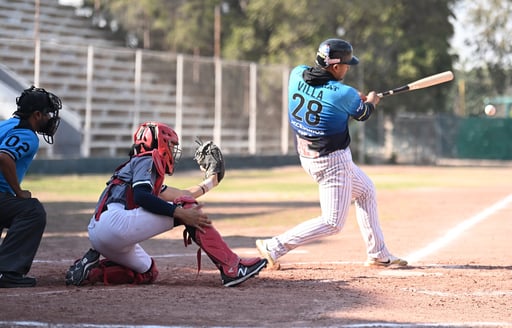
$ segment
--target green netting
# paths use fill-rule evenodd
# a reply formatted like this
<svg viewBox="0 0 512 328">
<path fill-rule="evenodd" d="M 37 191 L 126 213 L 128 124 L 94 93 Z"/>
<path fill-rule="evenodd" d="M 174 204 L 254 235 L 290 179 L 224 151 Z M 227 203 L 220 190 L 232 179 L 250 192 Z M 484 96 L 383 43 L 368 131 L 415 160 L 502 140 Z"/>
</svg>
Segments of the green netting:
<svg viewBox="0 0 512 328">
<path fill-rule="evenodd" d="M 459 158 L 484 159 L 495 159 L 508 160 L 512 159 L 512 120 L 505 118 L 469 117 L 461 120 L 456 137 L 456 142 L 457 154 Z"/>
</svg>

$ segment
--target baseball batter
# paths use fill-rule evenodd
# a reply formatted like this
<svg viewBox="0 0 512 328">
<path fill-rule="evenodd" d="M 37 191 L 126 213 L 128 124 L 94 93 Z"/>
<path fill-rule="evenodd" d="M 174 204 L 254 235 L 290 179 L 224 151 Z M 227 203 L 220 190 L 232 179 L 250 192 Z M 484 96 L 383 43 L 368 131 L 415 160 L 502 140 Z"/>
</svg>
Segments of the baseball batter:
<svg viewBox="0 0 512 328">
<path fill-rule="evenodd" d="M 316 58 L 316 66 L 312 67 L 301 65 L 292 70 L 289 80 L 289 121 L 296 137 L 296 145 L 302 167 L 319 184 L 321 215 L 306 221 L 283 233 L 270 239 L 256 240 L 256 245 L 260 253 L 274 266 L 277 259 L 297 247 L 322 237 L 339 233 L 344 226 L 352 199 L 355 204 L 357 221 L 366 246 L 367 258 L 365 265 L 372 266 L 407 265 L 406 261 L 392 255 L 386 247 L 378 216 L 375 187 L 369 178 L 352 160 L 348 125 L 350 118 L 360 121 L 368 120 L 380 99 L 374 91 L 365 96 L 352 87 L 344 84 L 342 80 L 352 65 L 358 64 L 359 59 L 354 56 L 351 44 L 341 39 L 328 39 L 320 44 Z"/>
<path fill-rule="evenodd" d="M 242 259 L 230 249 L 195 199 L 215 187 L 224 175 L 224 165 L 220 149 L 211 142 L 199 146 L 196 152 L 196 160 L 205 173 L 205 181 L 186 190 L 177 189 L 163 184 L 165 174 L 172 175 L 174 171 L 174 164 L 180 154 L 178 137 L 173 129 L 164 124 L 155 122 L 148 122 L 141 125 L 134 135 L 134 141 L 129 160 L 118 167 L 101 195 L 88 228 L 90 242 L 93 247 L 70 267 L 66 274 L 66 284 L 81 285 L 102 282 L 112 284 L 130 283 L 139 284 L 149 284 L 155 281 L 159 273 L 155 260 L 141 247 L 140 242 L 184 224 L 186 230 L 185 241 L 190 244 L 193 239 L 219 269 L 223 285 L 227 287 L 235 286 L 256 275 L 266 266 L 267 260 L 259 258 Z M 99 261 L 100 254 L 104 256 L 105 260 Z"/>
</svg>

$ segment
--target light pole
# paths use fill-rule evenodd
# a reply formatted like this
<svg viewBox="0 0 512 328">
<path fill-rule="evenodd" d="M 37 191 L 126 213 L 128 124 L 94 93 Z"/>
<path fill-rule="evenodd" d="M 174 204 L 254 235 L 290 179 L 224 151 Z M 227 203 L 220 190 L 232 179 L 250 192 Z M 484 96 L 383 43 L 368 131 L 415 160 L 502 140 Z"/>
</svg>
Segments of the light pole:
<svg viewBox="0 0 512 328">
<path fill-rule="evenodd" d="M 34 79 L 33 83 L 37 88 L 39 86 L 40 74 L 40 38 L 39 34 L 40 0 L 35 0 L 35 4 L 34 25 Z"/>
<path fill-rule="evenodd" d="M 230 3 L 224 2 L 216 5 L 214 9 L 214 58 L 221 58 L 221 41 L 222 23 L 221 18 L 222 14 L 228 13 L 230 9 L 229 4 Z"/>
<path fill-rule="evenodd" d="M 214 11 L 214 57 L 216 58 L 220 58 L 221 52 L 221 44 L 220 46 L 221 40 L 221 5 L 216 5 Z"/>
</svg>

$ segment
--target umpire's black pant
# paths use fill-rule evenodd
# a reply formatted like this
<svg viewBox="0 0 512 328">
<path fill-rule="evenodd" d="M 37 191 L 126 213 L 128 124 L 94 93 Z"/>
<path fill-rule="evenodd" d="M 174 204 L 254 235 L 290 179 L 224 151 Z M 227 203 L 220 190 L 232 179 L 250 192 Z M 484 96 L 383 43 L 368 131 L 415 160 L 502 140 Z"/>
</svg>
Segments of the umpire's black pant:
<svg viewBox="0 0 512 328">
<path fill-rule="evenodd" d="M 46 212 L 42 204 L 35 198 L 26 199 L 16 197 L 9 193 L 4 193 L 0 192 L 0 228 L 9 228 L 4 239 L 0 241 L 0 272 L 14 272 L 22 274 L 27 274 L 31 267 L 34 258 L 39 247 L 40 243 L 46 224 Z"/>
</svg>

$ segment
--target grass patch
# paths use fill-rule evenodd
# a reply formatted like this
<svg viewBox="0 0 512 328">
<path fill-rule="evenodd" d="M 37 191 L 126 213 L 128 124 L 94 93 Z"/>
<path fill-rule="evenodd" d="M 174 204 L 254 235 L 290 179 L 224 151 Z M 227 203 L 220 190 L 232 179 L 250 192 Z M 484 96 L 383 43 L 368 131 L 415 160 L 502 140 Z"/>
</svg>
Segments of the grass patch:
<svg viewBox="0 0 512 328">
<path fill-rule="evenodd" d="M 234 170 L 227 172 L 220 185 L 211 193 L 207 194 L 205 198 L 229 197 L 234 200 L 238 197 L 243 200 L 250 198 L 267 200 L 271 199 L 280 200 L 285 199 L 296 200 L 318 199 L 318 185 L 299 167 L 285 167 L 272 169 L 250 170 Z M 428 188 L 446 188 L 479 187 L 487 183 L 506 184 L 509 179 L 503 178 L 510 175 L 510 168 L 451 168 L 429 167 L 403 167 L 395 166 L 377 167 L 370 166 L 362 168 L 376 185 L 377 190 L 390 190 Z M 35 195 L 42 194 L 65 199 L 97 199 L 110 175 L 68 175 L 58 176 L 28 175 L 23 182 L 22 187 L 29 190 Z M 172 177 L 167 177 L 165 183 L 175 187 L 183 189 L 198 184 L 203 178 L 203 173 L 199 171 L 176 172 Z"/>
</svg>

